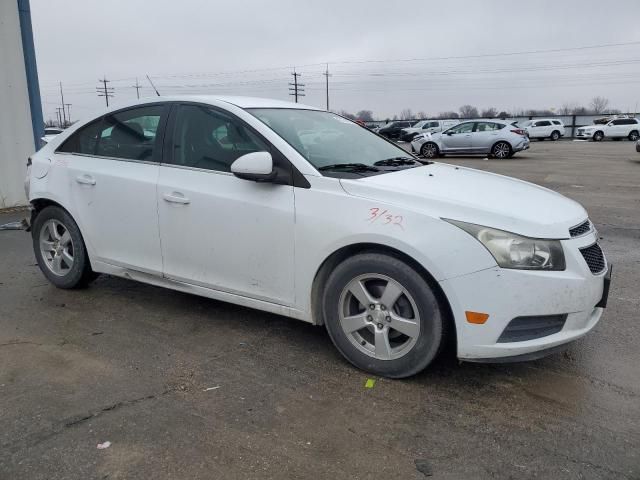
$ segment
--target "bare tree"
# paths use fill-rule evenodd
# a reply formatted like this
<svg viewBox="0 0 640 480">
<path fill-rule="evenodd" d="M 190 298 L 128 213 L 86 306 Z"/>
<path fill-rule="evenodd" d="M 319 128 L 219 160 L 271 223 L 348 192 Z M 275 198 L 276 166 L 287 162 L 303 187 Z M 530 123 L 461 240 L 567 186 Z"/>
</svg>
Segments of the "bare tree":
<svg viewBox="0 0 640 480">
<path fill-rule="evenodd" d="M 346 111 L 342 110 L 341 112 L 340 110 L 340 115 L 342 115 L 344 117 L 348 118 L 352 120 L 355 120 L 356 118 L 356 116 Z"/>
<path fill-rule="evenodd" d="M 408 120 L 413 119 L 413 113 L 411 109 L 409 108 L 405 108 L 407 109 L 403 109 L 400 113 L 400 119 L 403 120 Z"/>
<path fill-rule="evenodd" d="M 609 100 L 603 97 L 597 96 L 592 99 L 590 103 L 590 107 L 594 114 L 600 114 L 604 112 L 607 108 L 609 104 Z"/>
<path fill-rule="evenodd" d="M 373 112 L 370 110 L 361 110 L 356 113 L 356 117 L 360 120 L 367 122 L 369 122 L 374 121 L 373 116 Z"/>
<path fill-rule="evenodd" d="M 428 118 L 428 114 L 423 111 L 420 111 L 416 113 L 416 118 L 421 119 L 426 119 Z"/>
<path fill-rule="evenodd" d="M 577 107 L 578 106 L 574 103 L 565 102 L 560 108 L 557 112 L 561 115 L 569 115 L 573 114 L 573 113 Z"/>
<path fill-rule="evenodd" d="M 498 115 L 498 111 L 494 107 L 490 107 L 481 111 L 481 116 L 484 118 L 494 118 Z"/>
<path fill-rule="evenodd" d="M 475 118 L 479 116 L 478 109 L 475 107 L 471 105 L 464 105 L 459 108 L 460 116 L 462 118 Z"/>
<path fill-rule="evenodd" d="M 445 112 L 441 112 L 439 113 L 437 118 L 442 119 L 455 119 L 459 118 L 459 117 L 458 113 L 451 111 L 447 111 Z"/>
<path fill-rule="evenodd" d="M 497 114 L 497 118 L 503 119 L 503 120 L 509 117 L 510 117 L 509 113 L 505 112 L 507 111 L 502 111 Z"/>
</svg>

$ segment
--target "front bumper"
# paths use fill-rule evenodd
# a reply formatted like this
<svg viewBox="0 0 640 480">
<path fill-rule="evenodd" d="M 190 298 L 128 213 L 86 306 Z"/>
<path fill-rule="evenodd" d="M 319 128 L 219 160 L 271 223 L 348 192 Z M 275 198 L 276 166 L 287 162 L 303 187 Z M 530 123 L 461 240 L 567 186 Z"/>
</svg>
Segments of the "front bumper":
<svg viewBox="0 0 640 480">
<path fill-rule="evenodd" d="M 441 286 L 450 303 L 456 322 L 459 359 L 470 361 L 514 361 L 532 359 L 534 353 L 546 351 L 578 339 L 592 330 L 601 318 L 607 297 L 609 269 L 598 275 L 592 274 L 579 250 L 594 243 L 597 239 L 594 232 L 583 237 L 562 241 L 566 262 L 566 270 L 551 272 L 504 269 L 496 267 L 441 281 Z M 566 314 L 566 321 L 559 332 L 521 341 L 499 342 L 500 337 L 513 319 L 527 316 L 536 317 Z M 483 324 L 467 323 L 465 311 L 488 313 L 490 318 Z"/>
</svg>

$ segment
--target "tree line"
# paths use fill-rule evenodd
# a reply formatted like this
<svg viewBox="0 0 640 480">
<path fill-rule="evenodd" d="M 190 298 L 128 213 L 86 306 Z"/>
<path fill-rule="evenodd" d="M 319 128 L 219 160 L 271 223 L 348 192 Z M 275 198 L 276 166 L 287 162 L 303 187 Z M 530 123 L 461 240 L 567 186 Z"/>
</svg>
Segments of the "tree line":
<svg viewBox="0 0 640 480">
<path fill-rule="evenodd" d="M 444 111 L 434 115 L 429 115 L 423 111 L 414 112 L 409 108 L 404 109 L 398 114 L 385 119 L 386 121 L 424 119 L 428 118 L 451 119 L 482 118 L 507 118 L 529 116 L 562 115 L 585 115 L 618 114 L 622 112 L 617 109 L 609 108 L 609 101 L 606 97 L 597 96 L 592 98 L 587 107 L 574 103 L 564 103 L 559 109 L 528 109 L 516 108 L 509 112 L 491 107 L 480 109 L 472 105 L 463 105 L 456 111 Z M 371 122 L 375 121 L 373 110 L 363 110 L 353 113 L 342 110 L 340 114 L 350 119 Z"/>
</svg>

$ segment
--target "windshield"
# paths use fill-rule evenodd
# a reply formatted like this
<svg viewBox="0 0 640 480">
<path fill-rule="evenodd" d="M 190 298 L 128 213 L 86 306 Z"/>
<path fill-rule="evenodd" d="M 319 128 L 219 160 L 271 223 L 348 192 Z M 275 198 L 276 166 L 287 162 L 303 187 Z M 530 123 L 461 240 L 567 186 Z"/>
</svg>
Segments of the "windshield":
<svg viewBox="0 0 640 480">
<path fill-rule="evenodd" d="M 359 164 L 367 166 L 373 166 L 378 162 L 391 159 L 404 158 L 413 158 L 406 151 L 392 144 L 362 126 L 330 112 L 298 109 L 247 109 L 260 120 L 267 125 L 285 140 L 312 164 L 317 169 L 338 164 Z"/>
</svg>

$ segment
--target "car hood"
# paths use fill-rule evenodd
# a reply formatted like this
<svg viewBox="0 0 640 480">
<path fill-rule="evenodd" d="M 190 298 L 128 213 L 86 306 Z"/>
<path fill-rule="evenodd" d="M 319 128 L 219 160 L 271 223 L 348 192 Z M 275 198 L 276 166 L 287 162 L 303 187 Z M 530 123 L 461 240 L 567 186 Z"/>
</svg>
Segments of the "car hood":
<svg viewBox="0 0 640 480">
<path fill-rule="evenodd" d="M 391 205 L 396 205 L 434 217 L 447 218 L 491 227 L 535 238 L 569 238 L 569 229 L 587 219 L 587 212 L 580 204 L 553 191 L 524 181 L 487 172 L 440 163 L 354 180 L 342 179 L 341 184 L 347 193 Z"/>
</svg>

